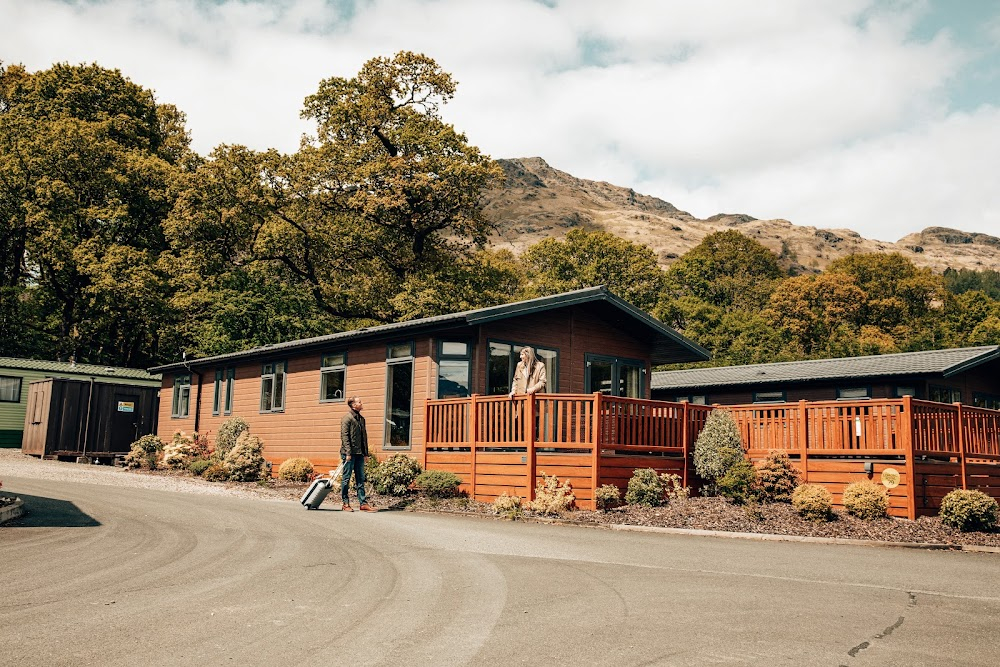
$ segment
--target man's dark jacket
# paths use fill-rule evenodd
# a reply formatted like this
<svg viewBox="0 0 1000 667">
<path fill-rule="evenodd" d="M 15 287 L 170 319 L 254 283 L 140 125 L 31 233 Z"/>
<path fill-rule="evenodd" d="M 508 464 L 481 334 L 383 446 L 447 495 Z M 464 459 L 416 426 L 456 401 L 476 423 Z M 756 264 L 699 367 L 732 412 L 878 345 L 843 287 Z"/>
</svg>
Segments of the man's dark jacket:
<svg viewBox="0 0 1000 667">
<path fill-rule="evenodd" d="M 348 412 L 342 419 L 341 426 L 341 444 L 340 454 L 343 459 L 359 455 L 369 456 L 369 451 L 365 420 L 361 414 L 350 408 Z"/>
</svg>

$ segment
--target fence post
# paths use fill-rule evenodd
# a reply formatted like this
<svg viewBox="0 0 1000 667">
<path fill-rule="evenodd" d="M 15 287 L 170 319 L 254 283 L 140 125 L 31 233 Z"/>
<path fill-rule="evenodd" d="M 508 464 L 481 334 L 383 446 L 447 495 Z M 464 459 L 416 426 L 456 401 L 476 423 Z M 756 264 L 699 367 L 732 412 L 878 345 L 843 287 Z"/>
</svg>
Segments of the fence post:
<svg viewBox="0 0 1000 667">
<path fill-rule="evenodd" d="M 533 501 L 535 497 L 536 459 L 535 458 L 535 413 L 536 403 L 534 394 L 528 394 L 525 403 L 525 426 L 527 473 L 527 486 L 528 502 Z"/>
<path fill-rule="evenodd" d="M 966 425 L 963 406 L 960 402 L 954 404 L 957 408 L 957 422 L 956 426 L 962 487 L 963 490 L 967 489 L 966 450 Z"/>
<path fill-rule="evenodd" d="M 681 402 L 682 408 L 682 451 L 683 455 L 682 476 L 682 488 L 688 488 L 689 445 L 689 421 L 690 417 L 689 402 L 685 400 Z"/>
<path fill-rule="evenodd" d="M 593 509 L 597 510 L 597 491 L 600 480 L 601 433 L 600 412 L 600 402 L 601 392 L 595 392 L 593 396 L 593 413 L 591 419 L 591 424 L 592 466 L 592 477 Z"/>
<path fill-rule="evenodd" d="M 808 483 L 808 438 L 809 437 L 807 400 L 799 400 L 799 431 L 798 436 L 800 440 L 800 459 L 802 466 L 803 483 Z"/>
<path fill-rule="evenodd" d="M 469 430 L 468 439 L 470 446 L 470 460 L 471 464 L 470 475 L 471 496 L 473 500 L 477 500 L 476 487 L 477 450 L 478 428 L 478 394 L 472 394 L 470 402 Z"/>
<path fill-rule="evenodd" d="M 917 484 L 915 471 L 914 440 L 913 436 L 914 428 L 912 396 L 904 396 L 903 400 L 904 450 L 906 458 L 906 467 L 908 479 L 908 517 L 911 521 L 916 519 L 916 502 Z"/>
</svg>

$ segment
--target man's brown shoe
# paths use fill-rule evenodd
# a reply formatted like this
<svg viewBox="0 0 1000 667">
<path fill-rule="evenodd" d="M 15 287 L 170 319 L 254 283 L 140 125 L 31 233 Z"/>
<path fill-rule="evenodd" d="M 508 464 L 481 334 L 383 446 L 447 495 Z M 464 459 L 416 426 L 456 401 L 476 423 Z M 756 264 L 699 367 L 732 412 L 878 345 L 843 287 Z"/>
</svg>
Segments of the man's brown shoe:
<svg viewBox="0 0 1000 667">
<path fill-rule="evenodd" d="M 369 512 L 377 512 L 377 509 L 373 508 L 369 504 L 365 503 L 360 506 L 360 511 Z"/>
<path fill-rule="evenodd" d="M 343 504 L 342 507 L 342 511 L 348 512 L 352 512 L 354 511 L 352 507 L 348 504 Z"/>
</svg>

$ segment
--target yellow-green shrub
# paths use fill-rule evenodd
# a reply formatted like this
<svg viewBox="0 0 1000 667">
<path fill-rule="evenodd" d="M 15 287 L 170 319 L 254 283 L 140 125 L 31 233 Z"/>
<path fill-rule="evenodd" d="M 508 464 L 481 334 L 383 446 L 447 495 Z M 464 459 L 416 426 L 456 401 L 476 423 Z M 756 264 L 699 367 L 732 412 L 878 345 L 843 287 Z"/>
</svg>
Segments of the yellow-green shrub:
<svg viewBox="0 0 1000 667">
<path fill-rule="evenodd" d="M 213 463 L 201 473 L 201 477 L 206 480 L 212 482 L 224 482 L 229 480 L 229 471 L 224 463 L 220 462 Z"/>
<path fill-rule="evenodd" d="M 277 477 L 282 480 L 298 482 L 306 482 L 311 480 L 314 474 L 314 466 L 307 458 L 299 457 L 285 459 L 279 467 Z"/>
<path fill-rule="evenodd" d="M 800 473 L 784 451 L 770 451 L 765 460 L 757 464 L 755 489 L 761 501 L 770 502 L 790 502 L 793 493 L 800 481 Z"/>
<path fill-rule="evenodd" d="M 229 451 L 224 460 L 225 465 L 229 472 L 229 479 L 235 481 L 257 481 L 265 477 L 266 472 L 265 461 L 262 453 L 263 449 L 263 444 L 260 438 L 246 431 L 237 438 L 235 446 Z"/>
<path fill-rule="evenodd" d="M 160 455 L 163 449 L 163 443 L 156 435 L 151 434 L 143 436 L 136 441 L 132 443 L 129 454 L 124 458 L 125 464 L 128 468 L 139 468 L 151 470 L 156 470 Z"/>
<path fill-rule="evenodd" d="M 862 519 L 871 519 L 884 518 L 888 516 L 889 502 L 888 494 L 884 486 L 875 483 L 869 480 L 863 480 L 849 484 L 845 489 L 843 496 L 843 503 L 846 511 L 850 514 Z"/>
<path fill-rule="evenodd" d="M 528 503 L 528 508 L 539 513 L 549 515 L 557 515 L 572 510 L 576 499 L 572 491 L 572 485 L 568 480 L 560 484 L 558 478 L 541 472 L 542 480 L 537 483 L 535 491 L 535 500 Z"/>
<path fill-rule="evenodd" d="M 955 489 L 947 494 L 942 500 L 939 515 L 943 523 L 963 531 L 989 531 L 996 528 L 1000 511 L 997 501 L 981 491 Z"/>
<path fill-rule="evenodd" d="M 502 516 L 511 520 L 515 520 L 523 515 L 522 500 L 520 496 L 508 496 L 505 492 L 495 499 L 493 506 L 493 513 L 498 516 Z"/>
<path fill-rule="evenodd" d="M 452 472 L 437 470 L 432 470 L 421 473 L 414 482 L 414 486 L 430 498 L 448 498 L 456 496 L 462 480 L 459 476 Z"/>
<path fill-rule="evenodd" d="M 621 501 L 621 493 L 619 488 L 615 485 L 606 484 L 599 487 L 595 493 L 595 499 L 597 507 L 602 510 L 606 510 L 612 507 L 619 505 Z"/>
<path fill-rule="evenodd" d="M 815 521 L 827 521 L 831 518 L 833 498 L 829 490 L 824 486 L 812 484 L 803 484 L 796 487 L 791 495 L 791 504 L 803 518 Z"/>
</svg>

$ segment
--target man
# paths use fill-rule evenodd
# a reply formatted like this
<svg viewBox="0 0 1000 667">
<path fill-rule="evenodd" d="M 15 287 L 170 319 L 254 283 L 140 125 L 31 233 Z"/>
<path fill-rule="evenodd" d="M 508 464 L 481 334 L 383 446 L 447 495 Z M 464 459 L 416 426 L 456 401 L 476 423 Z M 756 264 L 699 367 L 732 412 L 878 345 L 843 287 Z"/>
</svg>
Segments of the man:
<svg viewBox="0 0 1000 667">
<path fill-rule="evenodd" d="M 341 487 L 343 511 L 352 511 L 349 500 L 349 486 L 351 475 L 353 470 L 355 481 L 355 486 L 361 511 L 373 512 L 377 511 L 366 502 L 365 487 L 365 460 L 369 453 L 365 420 L 361 413 L 363 406 L 362 400 L 356 396 L 352 396 L 346 401 L 350 411 L 343 417 L 341 424 L 341 445 L 340 456 L 344 464 Z"/>
<path fill-rule="evenodd" d="M 524 346 L 520 353 L 520 360 L 516 367 L 509 394 L 512 399 L 517 394 L 534 394 L 540 391 L 545 391 L 547 382 L 545 366 L 535 355 L 533 348 Z"/>
</svg>

